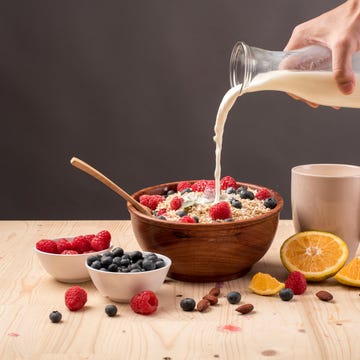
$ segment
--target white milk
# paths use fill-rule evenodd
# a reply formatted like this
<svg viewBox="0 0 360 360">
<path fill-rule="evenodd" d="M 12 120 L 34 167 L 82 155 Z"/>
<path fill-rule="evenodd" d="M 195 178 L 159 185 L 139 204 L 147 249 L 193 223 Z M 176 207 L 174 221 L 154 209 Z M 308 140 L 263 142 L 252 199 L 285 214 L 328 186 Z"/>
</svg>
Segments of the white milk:
<svg viewBox="0 0 360 360">
<path fill-rule="evenodd" d="M 270 72 L 258 74 L 245 90 L 241 90 L 242 83 L 232 88 L 226 93 L 221 102 L 218 111 L 216 119 L 214 140 L 216 144 L 216 148 L 215 153 L 216 161 L 214 177 L 215 177 L 215 203 L 220 200 L 221 157 L 222 143 L 224 128 L 228 114 L 238 97 L 247 92 L 253 92 L 267 90 L 273 90 L 291 93 L 314 103 L 330 106 L 343 107 L 360 108 L 360 75 L 356 74 L 356 87 L 354 91 L 351 95 L 343 95 L 338 89 L 335 81 L 331 72 L 275 70 Z"/>
</svg>

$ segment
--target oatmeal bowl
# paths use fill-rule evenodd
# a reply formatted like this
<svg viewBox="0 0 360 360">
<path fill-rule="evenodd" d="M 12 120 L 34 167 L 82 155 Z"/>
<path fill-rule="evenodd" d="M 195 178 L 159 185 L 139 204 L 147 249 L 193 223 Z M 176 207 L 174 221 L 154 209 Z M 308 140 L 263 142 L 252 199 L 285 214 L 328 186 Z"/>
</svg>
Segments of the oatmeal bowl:
<svg viewBox="0 0 360 360">
<path fill-rule="evenodd" d="M 231 280 L 245 275 L 257 261 L 263 257 L 271 245 L 276 232 L 283 203 L 281 195 L 275 191 L 258 185 L 237 182 L 232 178 L 228 176 L 221 179 L 220 188 L 216 189 L 214 180 L 195 180 L 165 183 L 141 189 L 132 195 L 135 199 L 151 209 L 153 216 L 149 216 L 142 213 L 129 203 L 127 204 L 134 234 L 141 248 L 146 251 L 164 254 L 172 260 L 172 264 L 168 273 L 169 277 L 178 280 L 192 282 L 214 282 Z"/>
</svg>

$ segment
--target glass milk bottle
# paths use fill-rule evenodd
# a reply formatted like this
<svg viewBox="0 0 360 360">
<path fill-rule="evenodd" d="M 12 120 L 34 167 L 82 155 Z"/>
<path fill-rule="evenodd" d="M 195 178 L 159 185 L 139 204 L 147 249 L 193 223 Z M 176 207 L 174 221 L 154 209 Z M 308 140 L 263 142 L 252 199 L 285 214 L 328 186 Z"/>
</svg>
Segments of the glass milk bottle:
<svg viewBox="0 0 360 360">
<path fill-rule="evenodd" d="M 355 75 L 356 86 L 353 93 L 349 95 L 342 94 L 338 88 L 332 73 L 332 57 L 331 50 L 323 46 L 313 45 L 301 49 L 290 51 L 271 51 L 249 46 L 242 42 L 237 42 L 233 49 L 230 61 L 230 82 L 232 87 L 238 86 L 241 95 L 248 92 L 268 90 L 282 91 L 296 95 L 311 102 L 322 105 L 338 107 L 360 108 L 360 51 L 353 54 L 352 64 Z"/>
</svg>

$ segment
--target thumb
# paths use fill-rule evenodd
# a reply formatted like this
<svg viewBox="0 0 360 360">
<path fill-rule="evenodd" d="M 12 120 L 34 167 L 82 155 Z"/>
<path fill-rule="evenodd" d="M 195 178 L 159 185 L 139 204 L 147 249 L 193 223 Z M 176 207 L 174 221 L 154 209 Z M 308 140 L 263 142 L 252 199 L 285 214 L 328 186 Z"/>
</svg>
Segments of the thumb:
<svg viewBox="0 0 360 360">
<path fill-rule="evenodd" d="M 346 95 L 352 93 L 354 89 L 355 85 L 355 77 L 352 68 L 352 58 L 353 52 L 350 47 L 345 47 L 341 49 L 335 47 L 333 50 L 332 59 L 332 63 L 333 75 L 341 92 Z"/>
</svg>

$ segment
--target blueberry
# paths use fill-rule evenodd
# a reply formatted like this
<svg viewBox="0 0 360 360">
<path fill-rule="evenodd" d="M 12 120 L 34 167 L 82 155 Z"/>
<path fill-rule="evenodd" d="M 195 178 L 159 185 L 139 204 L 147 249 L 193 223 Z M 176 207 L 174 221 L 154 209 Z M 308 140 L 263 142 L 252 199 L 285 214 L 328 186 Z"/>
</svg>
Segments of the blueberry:
<svg viewBox="0 0 360 360">
<path fill-rule="evenodd" d="M 111 257 L 112 258 L 114 256 L 112 252 L 111 251 L 107 251 L 103 253 L 102 256 Z"/>
<path fill-rule="evenodd" d="M 110 256 L 103 255 L 100 260 L 101 264 L 104 267 L 108 267 L 111 263 L 112 265 L 113 258 Z"/>
<path fill-rule="evenodd" d="M 199 218 L 196 216 L 191 217 L 194 219 L 196 223 L 199 223 Z"/>
<path fill-rule="evenodd" d="M 131 272 L 130 271 L 129 267 L 122 267 L 118 269 L 120 270 L 118 271 L 125 273 Z"/>
<path fill-rule="evenodd" d="M 140 266 L 139 265 L 135 263 L 136 264 L 131 264 L 129 267 L 130 271 L 137 270 L 141 271 L 142 270 Z"/>
<path fill-rule="evenodd" d="M 108 304 L 110 305 L 106 305 L 105 309 L 105 313 L 110 317 L 114 317 L 117 313 L 118 310 L 116 306 L 112 304 Z"/>
<path fill-rule="evenodd" d="M 118 266 L 115 264 L 113 263 L 108 266 L 108 271 L 113 272 L 117 272 L 118 270 Z"/>
<path fill-rule="evenodd" d="M 243 190 L 240 191 L 240 198 L 245 199 L 253 200 L 254 198 L 254 193 L 252 191 L 243 189 Z"/>
<path fill-rule="evenodd" d="M 238 209 L 241 209 L 242 208 L 242 204 L 239 200 L 235 199 L 230 199 L 232 200 L 230 202 L 232 206 Z"/>
<path fill-rule="evenodd" d="M 235 220 L 232 218 L 228 218 L 224 219 L 224 222 L 232 222 Z"/>
<path fill-rule="evenodd" d="M 171 195 L 175 194 L 175 191 L 173 190 L 169 190 L 166 195 L 168 196 Z"/>
<path fill-rule="evenodd" d="M 156 260 L 155 261 L 158 259 L 158 256 L 154 253 L 149 253 L 144 255 L 144 259 Z"/>
<path fill-rule="evenodd" d="M 118 267 L 121 266 L 122 266 L 122 258 L 119 256 L 115 257 L 113 259 L 113 264 L 117 265 Z"/>
<path fill-rule="evenodd" d="M 130 265 L 131 263 L 131 262 L 130 258 L 126 257 L 123 256 L 121 259 L 120 264 L 122 267 L 126 267 Z"/>
<path fill-rule="evenodd" d="M 268 197 L 270 198 L 265 199 L 264 202 L 264 206 L 268 208 L 273 209 L 277 206 L 277 200 L 274 198 Z"/>
<path fill-rule="evenodd" d="M 119 247 L 115 247 L 117 248 L 114 248 L 112 252 L 114 258 L 115 257 L 122 257 L 124 253 L 124 250 L 121 248 Z"/>
<path fill-rule="evenodd" d="M 236 191 L 237 194 L 240 194 L 241 192 L 242 191 L 247 190 L 247 187 L 245 186 L 240 186 Z"/>
<path fill-rule="evenodd" d="M 99 259 L 98 255 L 92 255 L 88 257 L 86 261 L 87 261 L 87 265 L 90 266 L 91 266 L 92 263 L 98 260 L 99 260 Z"/>
<path fill-rule="evenodd" d="M 224 191 L 228 194 L 232 194 L 236 193 L 236 189 L 233 187 L 229 187 Z"/>
<path fill-rule="evenodd" d="M 102 268 L 102 265 L 100 261 L 98 260 L 94 261 L 91 265 L 90 264 L 91 268 L 99 270 Z"/>
<path fill-rule="evenodd" d="M 193 311 L 196 305 L 196 303 L 194 299 L 190 298 L 185 298 L 180 301 L 180 307 L 185 311 Z"/>
<path fill-rule="evenodd" d="M 127 253 L 129 256 L 132 262 L 134 263 L 139 260 L 143 258 L 142 252 L 140 251 L 132 251 Z"/>
<path fill-rule="evenodd" d="M 241 294 L 239 292 L 235 291 L 232 291 L 227 294 L 227 299 L 230 304 L 238 304 L 240 302 L 241 298 Z"/>
<path fill-rule="evenodd" d="M 142 263 L 142 266 L 145 271 L 150 271 L 156 269 L 156 264 L 155 260 L 147 258 L 145 258 Z"/>
<path fill-rule="evenodd" d="M 181 195 L 186 194 L 184 193 L 192 192 L 192 189 L 191 188 L 187 188 L 181 191 Z"/>
<path fill-rule="evenodd" d="M 62 314 L 58 311 L 52 311 L 49 316 L 49 319 L 52 320 L 50 321 L 54 323 L 58 323 L 60 322 L 62 318 Z"/>
<path fill-rule="evenodd" d="M 279 295 L 282 301 L 288 301 L 292 299 L 294 294 L 292 289 L 288 288 L 283 288 L 285 289 L 280 290 Z"/>
<path fill-rule="evenodd" d="M 183 210 L 180 210 L 176 212 L 176 216 L 177 215 L 180 217 L 186 216 L 188 213 L 187 212 Z"/>
<path fill-rule="evenodd" d="M 165 216 L 161 215 L 162 216 L 157 216 L 157 219 L 162 220 L 167 220 L 167 218 Z"/>
<path fill-rule="evenodd" d="M 137 272 L 141 272 L 142 270 L 138 268 L 134 268 L 129 271 L 132 273 Z"/>
<path fill-rule="evenodd" d="M 163 259 L 159 258 L 156 262 L 155 265 L 156 263 L 156 269 L 161 268 L 165 266 L 165 261 Z"/>
</svg>

